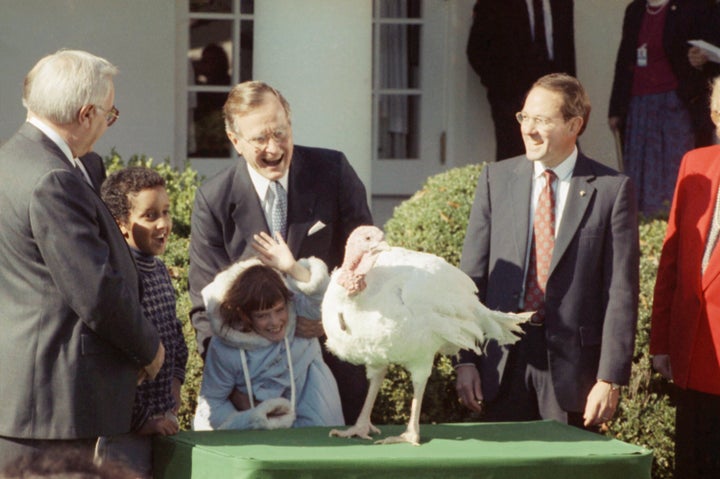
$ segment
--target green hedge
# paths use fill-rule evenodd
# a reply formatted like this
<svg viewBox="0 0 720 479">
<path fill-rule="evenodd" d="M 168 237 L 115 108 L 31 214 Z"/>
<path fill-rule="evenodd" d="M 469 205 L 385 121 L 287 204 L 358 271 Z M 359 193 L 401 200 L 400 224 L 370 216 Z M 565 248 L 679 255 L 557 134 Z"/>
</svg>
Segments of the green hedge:
<svg viewBox="0 0 720 479">
<path fill-rule="evenodd" d="M 623 389 L 619 412 L 605 433 L 620 440 L 647 447 L 654 451 L 653 478 L 671 478 L 673 457 L 674 411 L 667 381 L 651 371 L 648 350 L 649 319 L 654 281 L 666 223 L 661 219 L 643 220 L 640 227 L 641 249 L 641 282 L 640 317 L 630 386 Z M 453 264 L 458 264 L 476 183 L 482 165 L 473 165 L 454 169 L 428 179 L 424 187 L 411 198 L 399 206 L 385 226 L 386 235 L 391 244 L 433 253 L 443 257 Z M 182 320 L 188 346 L 191 352 L 187 368 L 187 378 L 183 388 L 183 403 L 180 413 L 182 429 L 189 429 L 201 380 L 202 363 L 196 352 L 194 334 L 188 315 L 190 304 L 187 288 L 188 252 L 191 207 L 195 191 L 201 180 L 191 168 L 175 169 L 167 161 L 154 165 L 152 160 L 142 156 L 134 156 L 127 163 L 145 165 L 156 169 L 167 179 L 173 211 L 174 229 L 170 244 L 163 258 L 171 272 L 178 295 L 178 316 Z M 458 405 L 454 384 L 454 372 L 447 357 L 437 356 L 436 366 L 428 383 L 423 404 L 421 422 L 428 423 L 470 421 L 477 420 Z M 377 400 L 373 414 L 375 424 L 401 424 L 408 420 L 412 390 L 407 372 L 399 367 L 391 367 Z M 125 164 L 117 153 L 105 160 L 110 172 Z"/>
</svg>

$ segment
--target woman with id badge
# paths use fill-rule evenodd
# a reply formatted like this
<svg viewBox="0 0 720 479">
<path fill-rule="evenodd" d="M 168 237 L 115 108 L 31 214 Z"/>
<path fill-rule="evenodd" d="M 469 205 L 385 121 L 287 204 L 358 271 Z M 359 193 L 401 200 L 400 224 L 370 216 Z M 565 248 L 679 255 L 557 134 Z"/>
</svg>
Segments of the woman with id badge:
<svg viewBox="0 0 720 479">
<path fill-rule="evenodd" d="M 647 216 L 653 216 L 667 212 L 672 198 L 680 162 L 685 153 L 694 148 L 711 144 L 713 140 L 713 128 L 709 120 L 709 92 L 708 79 L 688 62 L 689 40 L 697 39 L 703 19 L 710 15 L 709 2 L 705 0 L 633 0 L 626 8 L 609 109 L 609 128 L 615 132 L 619 132 L 623 140 L 623 162 L 626 172 L 636 184 L 640 211 Z"/>
</svg>

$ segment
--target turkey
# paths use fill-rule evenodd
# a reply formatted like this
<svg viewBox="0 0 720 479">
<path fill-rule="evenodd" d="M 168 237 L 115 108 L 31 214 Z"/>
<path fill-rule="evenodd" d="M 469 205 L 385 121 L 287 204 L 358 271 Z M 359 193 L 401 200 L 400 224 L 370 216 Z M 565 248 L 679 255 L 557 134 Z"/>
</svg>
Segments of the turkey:
<svg viewBox="0 0 720 479">
<path fill-rule="evenodd" d="M 322 319 L 327 339 L 327 348 L 340 358 L 354 364 L 364 364 L 369 378 L 369 391 L 356 424 L 345 430 L 332 429 L 329 436 L 370 438 L 371 433 L 379 434 L 380 430 L 370 420 L 373 405 L 389 364 L 399 364 L 407 369 L 412 378 L 413 396 L 408 427 L 402 435 L 377 441 L 384 444 L 406 442 L 419 445 L 419 421 L 422 400 L 427 380 L 430 375 L 436 353 L 451 355 L 464 348 L 482 353 L 477 345 L 494 338 L 501 344 L 513 344 L 521 333 L 521 325 L 532 313 L 513 314 L 490 311 L 478 299 L 475 284 L 466 274 L 437 256 L 388 245 L 381 230 L 373 226 L 360 226 L 348 238 L 344 261 L 341 267 L 334 271 L 322 303 Z"/>
</svg>

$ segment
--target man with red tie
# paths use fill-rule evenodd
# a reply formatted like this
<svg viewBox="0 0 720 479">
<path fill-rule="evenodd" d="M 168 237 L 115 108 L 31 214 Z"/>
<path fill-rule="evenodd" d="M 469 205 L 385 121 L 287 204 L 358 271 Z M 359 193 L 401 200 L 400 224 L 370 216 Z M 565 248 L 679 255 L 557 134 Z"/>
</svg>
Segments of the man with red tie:
<svg viewBox="0 0 720 479">
<path fill-rule="evenodd" d="M 590 102 L 582 86 L 575 78 L 564 74 L 550 74 L 536 80 L 517 116 L 526 152 L 524 156 L 486 166 L 480 177 L 465 239 L 460 267 L 476 282 L 480 300 L 493 310 L 536 312 L 524 327 L 525 335 L 513 347 L 501 347 L 493 342 L 487 343 L 483 357 L 464 350 L 456 367 L 458 399 L 472 411 L 481 412 L 485 405 L 485 418 L 492 421 L 518 421 L 548 419 L 592 429 L 614 417 L 621 386 L 629 381 L 637 317 L 639 282 L 639 252 L 637 207 L 634 188 L 629 178 L 581 154 L 576 147 L 577 137 L 583 132 L 590 113 Z"/>
</svg>

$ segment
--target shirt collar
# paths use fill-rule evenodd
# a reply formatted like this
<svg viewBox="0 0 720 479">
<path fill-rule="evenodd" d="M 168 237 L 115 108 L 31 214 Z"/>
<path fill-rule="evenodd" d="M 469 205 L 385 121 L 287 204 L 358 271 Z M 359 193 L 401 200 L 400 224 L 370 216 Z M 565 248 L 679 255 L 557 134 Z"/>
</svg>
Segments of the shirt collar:
<svg viewBox="0 0 720 479">
<path fill-rule="evenodd" d="M 69 146 L 65 141 L 54 129 L 37 117 L 33 116 L 27 119 L 27 122 L 35 126 L 58 146 L 68 159 L 72 165 L 78 166 L 79 162 L 74 157 Z"/>
<path fill-rule="evenodd" d="M 252 182 L 258 196 L 261 200 L 266 198 L 267 191 L 269 187 L 270 180 L 260 174 L 246 161 L 246 165 Z M 287 193 L 288 189 L 288 174 L 287 172 L 278 180 Z"/>
<path fill-rule="evenodd" d="M 578 153 L 577 147 L 574 147 L 572 152 L 565 160 L 555 167 L 550 169 L 556 174 L 559 181 L 565 181 L 569 179 L 573 171 L 577 161 Z M 534 178 L 540 177 L 547 168 L 544 167 L 540 161 L 534 161 Z"/>
</svg>

